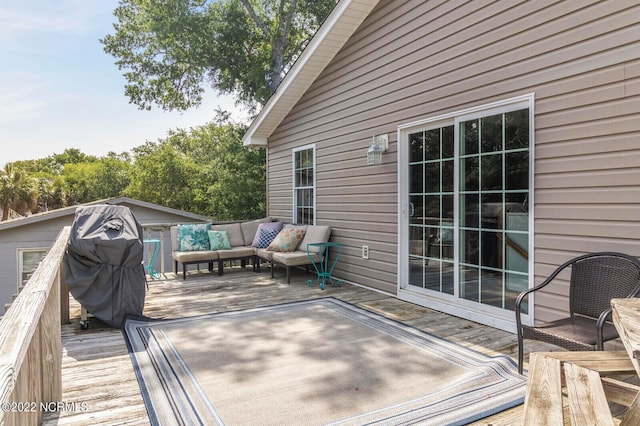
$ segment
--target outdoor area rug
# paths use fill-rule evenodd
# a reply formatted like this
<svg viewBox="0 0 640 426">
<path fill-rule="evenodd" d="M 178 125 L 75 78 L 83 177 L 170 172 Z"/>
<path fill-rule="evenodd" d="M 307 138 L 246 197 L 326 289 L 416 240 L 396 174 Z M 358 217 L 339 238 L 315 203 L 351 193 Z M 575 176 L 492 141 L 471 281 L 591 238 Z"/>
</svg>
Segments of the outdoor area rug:
<svg viewBox="0 0 640 426">
<path fill-rule="evenodd" d="M 337 425 L 386 424 L 463 424 L 494 414 L 523 402 L 526 378 L 518 375 L 515 363 L 506 356 L 490 357 L 333 298 L 313 300 L 171 320 L 146 320 L 128 319 L 123 327 L 133 364 L 152 424 L 219 424 L 234 425 L 333 424 Z"/>
</svg>

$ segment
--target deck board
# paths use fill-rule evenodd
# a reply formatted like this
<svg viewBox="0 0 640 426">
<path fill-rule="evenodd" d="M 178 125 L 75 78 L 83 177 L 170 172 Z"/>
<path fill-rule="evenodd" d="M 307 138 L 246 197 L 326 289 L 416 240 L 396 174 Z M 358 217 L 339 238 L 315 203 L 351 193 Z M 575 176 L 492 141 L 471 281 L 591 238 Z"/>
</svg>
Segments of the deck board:
<svg viewBox="0 0 640 426">
<path fill-rule="evenodd" d="M 387 294 L 348 284 L 337 287 L 327 286 L 324 291 L 305 283 L 310 276 L 302 271 L 292 271 L 291 284 L 287 285 L 281 270 L 272 280 L 268 271 L 257 273 L 237 267 L 226 269 L 223 277 L 207 272 L 192 272 L 185 282 L 171 274 L 160 280 L 150 281 L 146 297 L 144 315 L 155 318 L 176 318 L 332 296 L 489 355 L 505 354 L 515 359 L 517 352 L 517 337 L 512 334 L 399 300 Z M 121 331 L 108 328 L 96 320 L 92 320 L 88 330 L 79 330 L 80 307 L 71 297 L 70 301 L 71 323 L 62 327 L 63 358 L 62 363 L 63 403 L 85 403 L 87 410 L 71 410 L 45 414 L 44 425 L 124 424 L 131 425 L 147 425 L 149 421 Z M 478 425 L 512 425 L 521 423 L 522 405 L 474 423 Z M 558 350 L 552 346 L 538 346 L 538 350 Z"/>
</svg>

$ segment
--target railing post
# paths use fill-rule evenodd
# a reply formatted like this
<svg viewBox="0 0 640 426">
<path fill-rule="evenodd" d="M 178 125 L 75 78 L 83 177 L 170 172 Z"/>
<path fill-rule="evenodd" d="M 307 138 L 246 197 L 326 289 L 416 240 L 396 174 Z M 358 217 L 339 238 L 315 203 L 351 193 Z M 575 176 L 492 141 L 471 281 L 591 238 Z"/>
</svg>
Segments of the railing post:
<svg viewBox="0 0 640 426">
<path fill-rule="evenodd" d="M 160 258 L 161 264 L 160 269 L 162 274 L 166 273 L 165 266 L 165 262 L 164 241 L 164 228 L 161 228 L 159 232 L 160 232 Z"/>
<path fill-rule="evenodd" d="M 70 324 L 69 296 L 69 291 L 66 282 L 62 279 L 63 273 L 64 264 L 62 264 L 59 270 L 57 280 L 59 284 L 58 286 L 59 290 L 60 322 L 62 324 Z"/>
</svg>

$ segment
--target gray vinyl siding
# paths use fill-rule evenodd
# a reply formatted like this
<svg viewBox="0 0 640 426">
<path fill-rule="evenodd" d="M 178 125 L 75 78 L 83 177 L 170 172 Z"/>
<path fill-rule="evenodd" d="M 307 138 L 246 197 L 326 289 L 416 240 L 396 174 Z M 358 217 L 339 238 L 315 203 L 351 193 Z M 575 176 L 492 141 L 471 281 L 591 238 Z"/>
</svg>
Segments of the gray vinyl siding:
<svg viewBox="0 0 640 426">
<path fill-rule="evenodd" d="M 400 1 L 382 0 L 272 135 L 268 144 L 269 215 L 291 219 L 291 148 L 316 143 L 317 167 L 317 223 L 333 226 L 333 240 L 346 246 L 336 274 L 344 279 L 395 294 L 397 282 L 397 127 L 406 123 L 535 92 L 535 283 L 539 282 L 560 263 L 583 252 L 613 250 L 640 256 L 640 59 L 640 6 L 637 1 Z M 543 321 L 557 318 L 566 308 L 566 286 L 536 298 L 535 319 Z M 366 166 L 367 141 L 376 134 L 389 134 L 390 150 L 383 155 L 383 165 Z M 371 246 L 371 260 L 360 259 L 361 245 Z"/>
<path fill-rule="evenodd" d="M 37 223 L 27 227 L 28 229 L 20 228 L 16 228 L 0 231 L 0 315 L 4 315 L 4 304 L 9 303 L 12 299 L 13 295 L 17 293 L 18 279 L 18 250 L 38 248 L 48 250 L 63 227 L 70 224 L 69 220 L 63 217 L 50 220 L 50 221 Z"/>
</svg>

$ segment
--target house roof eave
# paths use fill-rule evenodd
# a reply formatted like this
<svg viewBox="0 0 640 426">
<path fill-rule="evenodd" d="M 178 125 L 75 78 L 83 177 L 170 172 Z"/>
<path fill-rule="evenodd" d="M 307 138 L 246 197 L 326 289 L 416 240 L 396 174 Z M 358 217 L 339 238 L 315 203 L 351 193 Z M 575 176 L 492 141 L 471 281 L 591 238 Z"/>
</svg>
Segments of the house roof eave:
<svg viewBox="0 0 640 426">
<path fill-rule="evenodd" d="M 271 135 L 320 74 L 345 44 L 380 0 L 339 0 L 334 8 L 285 77 L 276 91 L 253 121 L 243 137 L 243 146 L 266 146 Z"/>
</svg>

